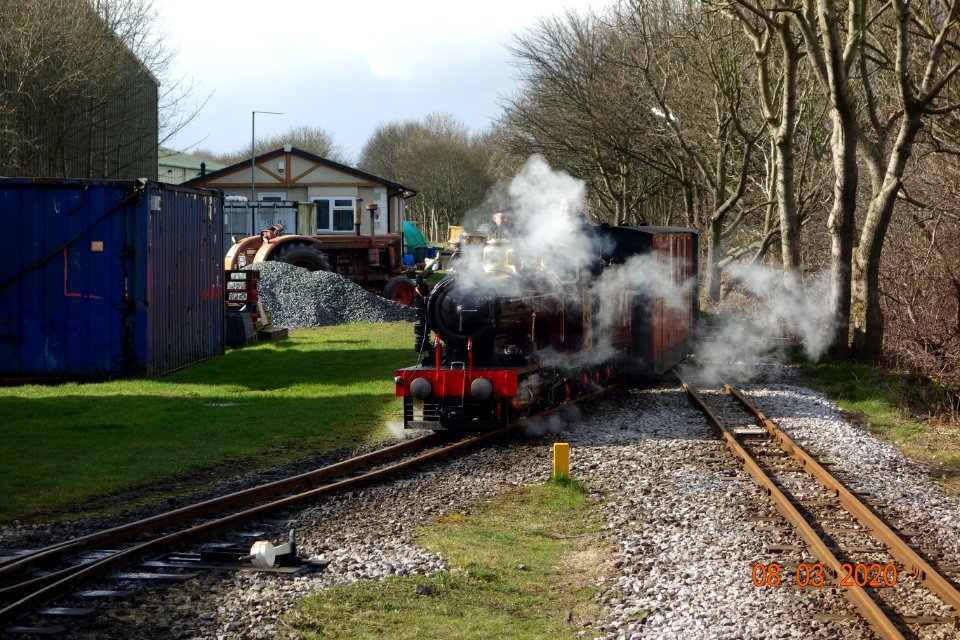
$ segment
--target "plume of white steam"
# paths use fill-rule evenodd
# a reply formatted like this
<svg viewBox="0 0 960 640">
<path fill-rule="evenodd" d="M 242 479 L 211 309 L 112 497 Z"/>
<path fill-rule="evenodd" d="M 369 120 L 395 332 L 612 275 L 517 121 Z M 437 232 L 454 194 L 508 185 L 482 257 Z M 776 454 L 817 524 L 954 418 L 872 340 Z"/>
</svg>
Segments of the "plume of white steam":
<svg viewBox="0 0 960 640">
<path fill-rule="evenodd" d="M 829 271 L 823 272 L 811 282 L 802 285 L 800 278 L 796 278 L 797 285 L 792 288 L 785 287 L 783 272 L 755 265 L 736 265 L 727 270 L 730 277 L 738 281 L 745 291 L 757 300 L 756 310 L 747 317 L 725 319 L 716 338 L 703 343 L 697 349 L 701 363 L 754 363 L 763 359 L 775 346 L 778 338 L 791 334 L 798 338 L 805 353 L 811 360 L 818 360 L 827 350 L 835 327 L 831 315 Z"/>
<path fill-rule="evenodd" d="M 428 432 L 424 430 L 414 429 L 404 429 L 403 421 L 395 421 L 391 420 L 386 422 L 386 426 L 393 440 L 401 441 L 421 436 Z"/>
<path fill-rule="evenodd" d="M 563 172 L 553 170 L 542 156 L 533 155 L 503 192 L 513 213 L 510 237 L 517 261 L 529 267 L 542 264 L 562 277 L 572 276 L 580 269 L 588 268 L 599 259 L 599 239 L 586 229 L 587 220 L 584 215 L 585 184 Z M 603 362 L 616 354 L 613 345 L 605 338 L 606 330 L 617 326 L 630 311 L 628 306 L 620 303 L 622 292 L 629 291 L 631 296 L 645 296 L 659 299 L 669 308 L 681 309 L 689 304 L 690 296 L 696 296 L 693 278 L 678 283 L 657 256 L 637 255 L 618 265 L 605 269 L 597 280 L 590 283 L 599 315 L 601 335 L 595 337 L 588 359 L 581 363 L 588 366 Z M 490 286 L 490 277 L 483 269 L 481 258 L 482 247 L 472 246 L 465 249 L 458 271 L 459 287 L 480 293 Z M 545 351 L 539 354 L 544 363 L 561 362 L 570 355 Z M 503 289 L 513 283 L 508 280 L 496 283 L 499 295 L 512 295 L 520 292 Z M 497 208 L 493 206 L 487 216 Z"/>
<path fill-rule="evenodd" d="M 566 264 L 574 267 L 587 263 L 591 246 L 588 239 L 583 235 L 585 190 L 583 181 L 575 179 L 563 172 L 553 171 L 542 156 L 534 155 L 525 164 L 519 173 L 510 183 L 508 193 L 514 208 L 515 223 L 525 250 L 529 255 L 541 255 L 546 263 L 553 265 Z"/>
<path fill-rule="evenodd" d="M 532 418 L 524 421 L 521 430 L 522 434 L 527 437 L 538 437 L 550 434 L 556 434 L 570 431 L 573 426 L 579 423 L 582 414 L 576 405 L 569 405 L 561 411 L 547 415 Z"/>
<path fill-rule="evenodd" d="M 525 164 L 505 189 L 508 207 L 512 210 L 510 239 L 516 260 L 530 266 L 543 262 L 559 273 L 569 272 L 588 263 L 593 250 L 592 240 L 584 231 L 585 184 L 563 172 L 553 170 L 542 156 L 534 155 Z M 481 260 L 482 246 L 462 246 L 463 257 L 456 268 L 461 287 L 482 290 L 489 277 L 484 271 Z M 485 222 L 494 211 L 492 207 L 481 219 Z"/>
<path fill-rule="evenodd" d="M 639 294 L 658 299 L 670 310 L 683 310 L 690 304 L 691 296 L 698 296 L 695 286 L 696 282 L 694 278 L 685 278 L 679 282 L 668 270 L 659 256 L 650 254 L 642 254 L 633 256 L 627 260 L 618 276 L 626 281 L 618 286 L 628 289 L 635 295 Z M 608 270 L 605 274 L 616 272 Z"/>
<path fill-rule="evenodd" d="M 628 305 L 631 300 L 635 302 L 638 297 L 644 297 L 650 300 L 658 300 L 665 310 L 684 311 L 698 295 L 695 278 L 679 279 L 668 269 L 659 256 L 651 254 L 639 254 L 628 258 L 624 264 L 608 266 L 591 286 L 599 305 L 596 309 L 599 317 L 600 333 L 595 338 L 587 365 L 601 363 L 616 355 L 615 350 L 610 340 L 611 333 L 631 311 Z"/>
<path fill-rule="evenodd" d="M 475 225 L 489 220 L 490 213 L 506 205 L 513 209 L 510 250 L 514 252 L 517 263 L 532 267 L 542 263 L 557 274 L 574 274 L 578 269 L 589 268 L 598 257 L 597 239 L 585 230 L 584 208 L 585 184 L 563 172 L 553 171 L 543 157 L 535 154 L 508 185 L 499 185 L 488 211 L 473 215 Z M 828 274 L 824 273 L 814 281 L 790 290 L 785 287 L 782 272 L 755 266 L 736 265 L 727 272 L 750 295 L 759 301 L 758 309 L 751 317 L 728 320 L 720 329 L 719 339 L 702 342 L 697 348 L 698 363 L 754 363 L 763 359 L 777 344 L 777 339 L 790 332 L 798 337 L 807 355 L 815 360 L 820 358 L 828 347 L 833 330 L 830 311 Z M 602 330 L 614 329 L 629 310 L 624 301 L 629 297 L 644 296 L 657 300 L 668 309 L 683 309 L 697 294 L 694 278 L 678 281 L 668 265 L 655 255 L 640 255 L 629 258 L 623 265 L 609 265 L 591 285 Z M 460 287 L 482 292 L 490 285 L 490 276 L 482 269 L 482 246 L 465 247 L 463 258 L 457 268 Z M 589 365 L 603 361 L 614 355 L 613 345 L 595 336 Z M 535 432 L 552 432 L 562 427 L 563 420 L 552 419 L 527 427 Z M 568 358 L 568 354 L 544 352 L 540 354 L 545 363 Z M 504 285 L 516 283 L 508 279 L 496 283 L 499 295 L 517 293 L 503 290 Z"/>
</svg>

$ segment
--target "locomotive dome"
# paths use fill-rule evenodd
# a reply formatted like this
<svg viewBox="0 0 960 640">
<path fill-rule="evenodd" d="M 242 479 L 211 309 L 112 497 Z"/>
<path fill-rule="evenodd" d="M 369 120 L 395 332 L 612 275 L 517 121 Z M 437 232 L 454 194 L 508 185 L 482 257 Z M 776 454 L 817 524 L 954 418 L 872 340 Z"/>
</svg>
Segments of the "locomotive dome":
<svg viewBox="0 0 960 640">
<path fill-rule="evenodd" d="M 516 255 L 513 243 L 508 239 L 491 239 L 486 242 L 483 251 L 483 256 L 482 261 L 484 272 L 490 274 L 516 275 L 517 271 L 517 266 Z"/>
</svg>

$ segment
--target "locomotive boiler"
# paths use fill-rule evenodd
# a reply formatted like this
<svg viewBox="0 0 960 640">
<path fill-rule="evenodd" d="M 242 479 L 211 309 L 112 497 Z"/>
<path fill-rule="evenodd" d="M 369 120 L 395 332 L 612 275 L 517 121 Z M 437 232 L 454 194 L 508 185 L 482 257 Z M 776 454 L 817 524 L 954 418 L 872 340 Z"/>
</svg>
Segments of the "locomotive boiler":
<svg viewBox="0 0 960 640">
<path fill-rule="evenodd" d="M 696 320 L 697 234 L 687 228 L 587 226 L 574 247 L 552 247 L 549 253 L 509 240 L 491 239 L 482 247 L 482 254 L 464 257 L 457 274 L 446 277 L 430 290 L 421 282 L 418 287 L 415 345 L 420 357 L 418 364 L 395 372 L 396 394 L 404 399 L 404 427 L 435 430 L 479 430 L 496 428 L 599 391 L 619 382 L 630 382 L 664 373 L 688 354 Z"/>
</svg>

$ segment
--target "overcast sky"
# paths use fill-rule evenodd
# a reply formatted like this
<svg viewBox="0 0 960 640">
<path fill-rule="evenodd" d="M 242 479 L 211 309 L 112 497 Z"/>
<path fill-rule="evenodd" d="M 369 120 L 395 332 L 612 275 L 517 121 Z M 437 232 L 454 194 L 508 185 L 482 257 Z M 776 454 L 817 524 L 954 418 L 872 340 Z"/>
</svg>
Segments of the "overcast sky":
<svg viewBox="0 0 960 640">
<path fill-rule="evenodd" d="M 318 126 L 328 130 L 354 160 L 373 131 L 381 124 L 421 118 L 433 112 L 449 112 L 478 133 L 499 115 L 498 96 L 511 94 L 517 85 L 507 46 L 540 17 L 561 14 L 565 8 L 583 10 L 605 6 L 600 0 L 484 0 L 466 3 L 435 0 L 295 0 L 267 1 L 153 0 L 169 44 L 178 49 L 179 74 L 195 82 L 194 101 L 213 94 L 196 119 L 165 144 L 180 150 L 203 148 L 222 153 L 250 147 L 252 111 L 278 111 L 285 115 L 256 115 L 256 138 L 277 134 L 295 125 Z"/>
</svg>

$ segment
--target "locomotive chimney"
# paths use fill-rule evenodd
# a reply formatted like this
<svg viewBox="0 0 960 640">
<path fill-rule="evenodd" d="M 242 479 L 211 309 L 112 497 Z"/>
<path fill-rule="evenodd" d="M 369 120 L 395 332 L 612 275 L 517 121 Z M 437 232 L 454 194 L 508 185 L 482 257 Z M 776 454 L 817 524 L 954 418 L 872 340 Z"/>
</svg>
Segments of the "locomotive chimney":
<svg viewBox="0 0 960 640">
<path fill-rule="evenodd" d="M 357 198 L 355 202 L 354 213 L 354 227 L 356 236 L 360 236 L 361 232 L 362 216 L 361 205 L 363 201 L 362 198 Z"/>
</svg>

